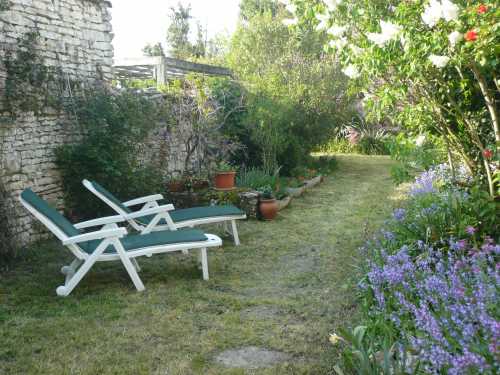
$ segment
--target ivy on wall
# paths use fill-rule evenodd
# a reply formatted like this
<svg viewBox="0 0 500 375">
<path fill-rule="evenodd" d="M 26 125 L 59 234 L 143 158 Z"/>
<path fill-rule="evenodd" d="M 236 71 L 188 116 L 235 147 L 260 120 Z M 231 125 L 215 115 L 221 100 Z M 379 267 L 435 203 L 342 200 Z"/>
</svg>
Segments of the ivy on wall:
<svg viewBox="0 0 500 375">
<path fill-rule="evenodd" d="M 9 112 L 13 117 L 19 111 L 40 114 L 44 108 L 49 107 L 58 110 L 62 110 L 63 100 L 63 93 L 67 85 L 61 68 L 46 66 L 42 57 L 37 53 L 37 49 L 39 36 L 39 32 L 29 32 L 18 38 L 16 51 L 10 50 L 6 52 L 3 63 L 6 71 L 5 92 L 2 101 L 2 108 L 4 112 Z"/>
<path fill-rule="evenodd" d="M 0 12 L 9 10 L 12 4 L 9 0 L 0 0 Z"/>
</svg>

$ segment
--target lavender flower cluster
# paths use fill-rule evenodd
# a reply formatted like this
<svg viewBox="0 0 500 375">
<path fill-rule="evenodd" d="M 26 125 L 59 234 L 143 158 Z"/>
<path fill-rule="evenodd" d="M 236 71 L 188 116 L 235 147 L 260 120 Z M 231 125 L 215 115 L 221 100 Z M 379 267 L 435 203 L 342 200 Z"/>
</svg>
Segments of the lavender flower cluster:
<svg viewBox="0 0 500 375">
<path fill-rule="evenodd" d="M 478 249 L 466 241 L 452 242 L 458 250 L 436 249 L 424 245 L 422 256 L 414 258 L 409 255 L 408 246 L 404 246 L 394 255 L 382 254 L 381 265 L 373 264 L 368 275 L 369 285 L 376 298 L 376 312 L 389 317 L 400 332 L 405 335 L 412 348 L 418 355 L 427 373 L 439 373 L 445 371 L 450 374 L 462 374 L 472 370 L 484 373 L 498 373 L 500 369 L 500 324 L 498 306 L 500 283 L 500 265 L 496 260 L 500 254 L 500 247 L 490 239 Z"/>
<path fill-rule="evenodd" d="M 423 372 L 434 374 L 467 374 L 471 373 L 492 374 L 500 373 L 500 307 L 499 303 L 500 279 L 500 246 L 487 236 L 483 242 L 478 242 L 477 228 L 472 225 L 466 225 L 468 218 L 457 218 L 449 208 L 449 201 L 466 204 L 470 198 L 463 191 L 449 184 L 451 175 L 446 165 L 439 165 L 418 176 L 410 191 L 410 199 L 406 208 L 395 209 L 392 218 L 381 231 L 380 235 L 363 248 L 370 259 L 366 282 L 361 285 L 374 298 L 371 313 L 375 318 L 380 317 L 390 322 L 408 348 L 419 359 Z M 463 228 L 454 232 L 449 229 L 459 221 Z M 463 170 L 458 178 L 467 178 Z"/>
<path fill-rule="evenodd" d="M 422 173 L 416 177 L 415 181 L 410 190 L 410 195 L 415 196 L 420 194 L 435 193 L 438 191 L 439 186 L 453 184 L 459 182 L 463 184 L 469 184 L 472 177 L 465 167 L 461 165 L 457 167 L 453 174 L 448 164 L 439 164 Z"/>
</svg>

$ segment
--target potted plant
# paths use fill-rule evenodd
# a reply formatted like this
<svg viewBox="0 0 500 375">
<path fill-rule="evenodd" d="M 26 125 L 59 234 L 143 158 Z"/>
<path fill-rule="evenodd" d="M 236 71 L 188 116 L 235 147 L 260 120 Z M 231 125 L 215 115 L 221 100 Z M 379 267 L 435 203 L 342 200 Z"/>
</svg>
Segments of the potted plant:
<svg viewBox="0 0 500 375">
<path fill-rule="evenodd" d="M 185 180 L 182 178 L 171 178 L 173 179 L 169 180 L 167 185 L 168 189 L 169 192 L 174 193 L 180 192 L 184 191 L 185 187 Z"/>
<path fill-rule="evenodd" d="M 279 209 L 279 205 L 277 201 L 274 196 L 273 190 L 270 185 L 266 185 L 256 190 L 259 192 L 259 211 L 261 215 L 264 220 L 273 220 L 277 215 Z"/>
<path fill-rule="evenodd" d="M 218 163 L 217 167 L 217 171 L 215 177 L 215 188 L 218 190 L 232 190 L 235 185 L 235 178 L 236 172 L 231 164 L 223 161 L 223 162 Z"/>
</svg>

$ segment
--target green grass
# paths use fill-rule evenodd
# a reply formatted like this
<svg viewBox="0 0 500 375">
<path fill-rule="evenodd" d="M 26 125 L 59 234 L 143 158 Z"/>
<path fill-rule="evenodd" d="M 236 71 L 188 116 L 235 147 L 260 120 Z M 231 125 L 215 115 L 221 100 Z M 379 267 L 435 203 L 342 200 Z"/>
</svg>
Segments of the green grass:
<svg viewBox="0 0 500 375">
<path fill-rule="evenodd" d="M 69 254 L 53 241 L 40 245 L 14 268 L 0 276 L 0 374 L 325 374 L 330 372 L 339 354 L 328 342 L 328 335 L 339 327 L 356 325 L 359 309 L 356 293 L 358 266 L 362 261 L 356 251 L 368 234 L 377 229 L 389 213 L 398 196 L 389 176 L 390 161 L 383 157 L 339 156 L 339 168 L 326 182 L 292 203 L 274 222 L 249 221 L 240 224 L 242 246 L 234 247 L 228 238 L 223 248 L 209 253 L 211 281 L 202 281 L 194 256 L 168 255 L 139 260 L 143 269 L 141 276 L 147 289 L 143 294 L 135 292 L 120 263 L 98 264 L 68 298 L 55 297 L 55 288 L 64 280 L 58 269 L 70 260 Z M 238 370 L 221 368 L 212 358 L 221 351 L 250 345 L 283 351 L 292 355 L 292 361 L 261 370 Z"/>
</svg>

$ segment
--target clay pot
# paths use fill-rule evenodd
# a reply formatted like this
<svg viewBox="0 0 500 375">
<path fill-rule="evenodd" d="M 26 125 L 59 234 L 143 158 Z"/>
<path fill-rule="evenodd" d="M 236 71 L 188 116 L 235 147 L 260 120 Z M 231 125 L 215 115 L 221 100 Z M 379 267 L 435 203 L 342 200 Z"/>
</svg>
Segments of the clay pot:
<svg viewBox="0 0 500 375">
<path fill-rule="evenodd" d="M 230 190 L 234 188 L 235 184 L 235 178 L 236 172 L 232 171 L 230 172 L 217 172 L 216 176 L 215 177 L 215 188 L 219 190 Z"/>
<path fill-rule="evenodd" d="M 264 220 L 268 220 L 269 221 L 274 219 L 277 215 L 279 209 L 279 205 L 277 200 L 275 199 L 261 199 L 259 203 L 259 210 L 261 215 Z"/>
<path fill-rule="evenodd" d="M 184 190 L 185 186 L 185 182 L 183 181 L 172 181 L 168 183 L 168 191 L 171 192 L 181 192 Z"/>
<path fill-rule="evenodd" d="M 209 187 L 209 183 L 207 180 L 197 179 L 198 180 L 194 180 L 192 184 L 194 190 L 200 190 L 205 189 Z"/>
</svg>

